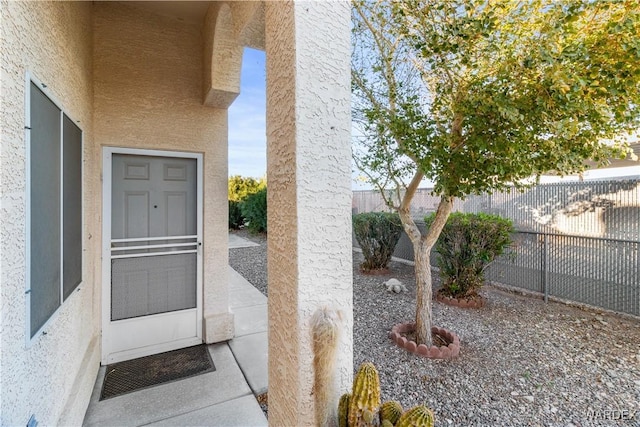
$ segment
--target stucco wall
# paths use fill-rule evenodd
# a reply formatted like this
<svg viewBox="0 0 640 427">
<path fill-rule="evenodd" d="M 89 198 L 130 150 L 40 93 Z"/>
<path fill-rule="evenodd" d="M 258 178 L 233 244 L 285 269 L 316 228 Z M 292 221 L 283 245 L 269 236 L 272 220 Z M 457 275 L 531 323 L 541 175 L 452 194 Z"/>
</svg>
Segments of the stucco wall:
<svg viewBox="0 0 640 427">
<path fill-rule="evenodd" d="M 119 2 L 96 2 L 94 9 L 94 51 L 95 137 L 97 145 L 194 152 L 204 153 L 204 296 L 205 338 L 207 342 L 226 340 L 233 336 L 233 319 L 228 309 L 227 266 L 228 262 L 227 239 L 227 203 L 216 203 L 227 198 L 227 110 L 202 106 L 203 70 L 203 39 L 200 26 L 168 17 L 157 15 L 148 10 Z M 96 171 L 101 169 L 101 155 L 98 149 L 95 157 L 91 159 L 90 168 Z M 101 183 L 96 183 L 91 191 L 98 196 L 102 193 Z"/>
<path fill-rule="evenodd" d="M 2 73 L 1 108 L 2 143 L 0 173 L 1 204 L 0 223 L 1 272 L 0 375 L 0 425 L 25 425 L 33 413 L 40 425 L 79 424 L 82 420 L 98 368 L 98 316 L 92 303 L 96 291 L 94 279 L 97 252 L 94 238 L 96 204 L 84 187 L 83 280 L 80 289 L 69 297 L 45 328 L 47 334 L 36 337 L 30 346 L 26 345 L 26 321 L 25 274 L 26 270 L 25 241 L 26 190 L 25 103 L 25 75 L 28 70 L 47 86 L 46 90 L 84 132 L 84 159 L 90 159 L 94 155 L 92 106 L 91 3 L 1 2 L 2 44 L 0 49 Z M 97 175 L 85 167 L 84 172 L 85 183 L 93 184 L 100 179 Z"/>
<path fill-rule="evenodd" d="M 348 390 L 352 375 L 352 328 L 351 177 L 350 124 L 350 2 L 266 2 L 265 9 L 267 64 L 267 175 L 269 186 L 268 198 L 269 342 L 269 422 L 273 425 L 314 425 L 313 386 L 313 355 L 311 347 L 310 319 L 315 311 L 324 306 L 343 312 L 342 340 L 339 346 L 337 368 L 341 392 Z"/>
<path fill-rule="evenodd" d="M 227 2 L 213 2 L 209 8 L 204 21 L 203 34 L 205 51 L 203 61 L 203 92 L 205 104 L 217 108 L 228 108 L 238 95 L 240 91 L 240 70 L 242 61 L 243 51 L 234 34 L 234 18 L 239 18 L 232 15 L 232 10 Z"/>
</svg>

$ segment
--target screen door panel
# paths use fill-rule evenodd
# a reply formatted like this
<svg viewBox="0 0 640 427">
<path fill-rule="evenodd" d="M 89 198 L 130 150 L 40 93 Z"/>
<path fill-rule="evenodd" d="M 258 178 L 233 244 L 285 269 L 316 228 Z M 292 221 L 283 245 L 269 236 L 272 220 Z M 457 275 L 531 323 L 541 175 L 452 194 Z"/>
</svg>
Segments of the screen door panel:
<svg viewBox="0 0 640 427">
<path fill-rule="evenodd" d="M 196 254 L 179 254 L 148 257 L 116 259 L 112 261 L 112 308 L 111 317 L 112 321 L 185 309 L 196 308 L 196 287 L 191 285 L 196 282 Z"/>
<path fill-rule="evenodd" d="M 196 176 L 197 160 L 187 159 L 114 154 L 112 162 L 111 317 L 113 321 L 194 308 L 196 307 L 197 269 L 197 183 Z"/>
</svg>

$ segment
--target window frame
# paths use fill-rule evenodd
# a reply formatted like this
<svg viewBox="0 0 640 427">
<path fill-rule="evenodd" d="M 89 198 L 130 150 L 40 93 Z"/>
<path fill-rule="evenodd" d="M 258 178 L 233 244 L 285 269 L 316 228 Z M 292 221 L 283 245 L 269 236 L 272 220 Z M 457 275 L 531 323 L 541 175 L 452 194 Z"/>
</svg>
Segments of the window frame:
<svg viewBox="0 0 640 427">
<path fill-rule="evenodd" d="M 82 288 L 85 270 L 84 261 L 84 195 L 85 189 L 83 180 L 84 174 L 84 131 L 73 117 L 66 112 L 62 105 L 51 92 L 46 85 L 28 70 L 25 76 L 25 195 L 25 253 L 26 257 L 25 276 L 26 316 L 25 331 L 26 347 L 29 348 L 41 336 L 46 334 L 46 330 L 56 318 L 62 307 Z M 59 111 L 59 134 L 57 140 L 57 144 L 59 151 L 58 163 L 59 167 L 58 181 L 59 185 L 58 204 L 59 214 L 58 228 L 59 236 L 59 277 L 57 285 L 59 289 L 59 295 L 57 307 L 36 331 L 32 331 L 31 321 L 32 317 L 32 289 L 31 285 L 32 251 L 32 205 L 31 201 L 32 193 L 32 154 L 31 127 L 32 123 L 31 110 L 31 103 L 32 85 L 36 86 L 42 93 Z M 79 282 L 74 284 L 71 290 L 65 298 L 64 258 L 65 236 L 64 232 L 65 188 L 64 181 L 65 141 L 64 136 L 65 118 L 79 130 L 80 136 L 79 144 L 80 156 L 79 174 L 81 179 L 79 199 L 80 231 L 81 238 L 79 242 L 80 270 Z"/>
</svg>

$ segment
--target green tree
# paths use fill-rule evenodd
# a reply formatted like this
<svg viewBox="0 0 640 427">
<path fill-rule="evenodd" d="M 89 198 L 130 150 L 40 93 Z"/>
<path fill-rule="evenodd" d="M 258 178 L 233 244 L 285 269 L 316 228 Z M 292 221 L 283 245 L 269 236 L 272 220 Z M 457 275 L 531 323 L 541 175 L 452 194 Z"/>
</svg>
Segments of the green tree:
<svg viewBox="0 0 640 427">
<path fill-rule="evenodd" d="M 242 202 L 248 196 L 255 193 L 264 188 L 266 188 L 266 180 L 262 178 L 258 179 L 250 177 L 243 177 L 239 175 L 235 175 L 228 178 L 228 199 L 235 202 Z"/>
<path fill-rule="evenodd" d="M 626 151 L 618 142 L 620 137 L 640 127 L 640 6 L 636 0 L 537 0 L 515 1 L 487 0 L 408 0 L 400 1 L 355 0 L 353 11 L 353 49 L 352 64 L 353 116 L 359 138 L 354 145 L 354 162 L 399 214 L 414 248 L 417 293 L 416 318 L 418 343 L 431 344 L 431 272 L 428 257 L 451 211 L 455 198 L 532 184 L 530 178 L 552 170 L 561 175 L 583 171 L 587 158 L 603 164 L 608 158 L 624 156 Z M 424 177 L 434 182 L 434 193 L 441 197 L 432 226 L 422 236 L 410 213 L 411 200 Z M 607 139 L 617 144 L 604 144 Z"/>
</svg>

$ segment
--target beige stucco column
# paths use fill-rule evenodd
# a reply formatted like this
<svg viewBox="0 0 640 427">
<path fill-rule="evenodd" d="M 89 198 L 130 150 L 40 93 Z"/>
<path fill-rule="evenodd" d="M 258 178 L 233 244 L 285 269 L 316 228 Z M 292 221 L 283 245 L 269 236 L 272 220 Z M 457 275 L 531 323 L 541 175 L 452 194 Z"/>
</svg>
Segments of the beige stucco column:
<svg viewBox="0 0 640 427">
<path fill-rule="evenodd" d="M 352 377 L 352 293 L 350 105 L 350 6 L 349 2 L 285 1 L 266 2 L 265 27 L 267 62 L 267 134 L 269 325 L 269 421 L 271 425 L 314 425 L 312 356 L 309 322 L 314 311 L 323 306 L 341 310 L 345 316 L 338 366 L 342 391 L 347 389 Z"/>
</svg>

